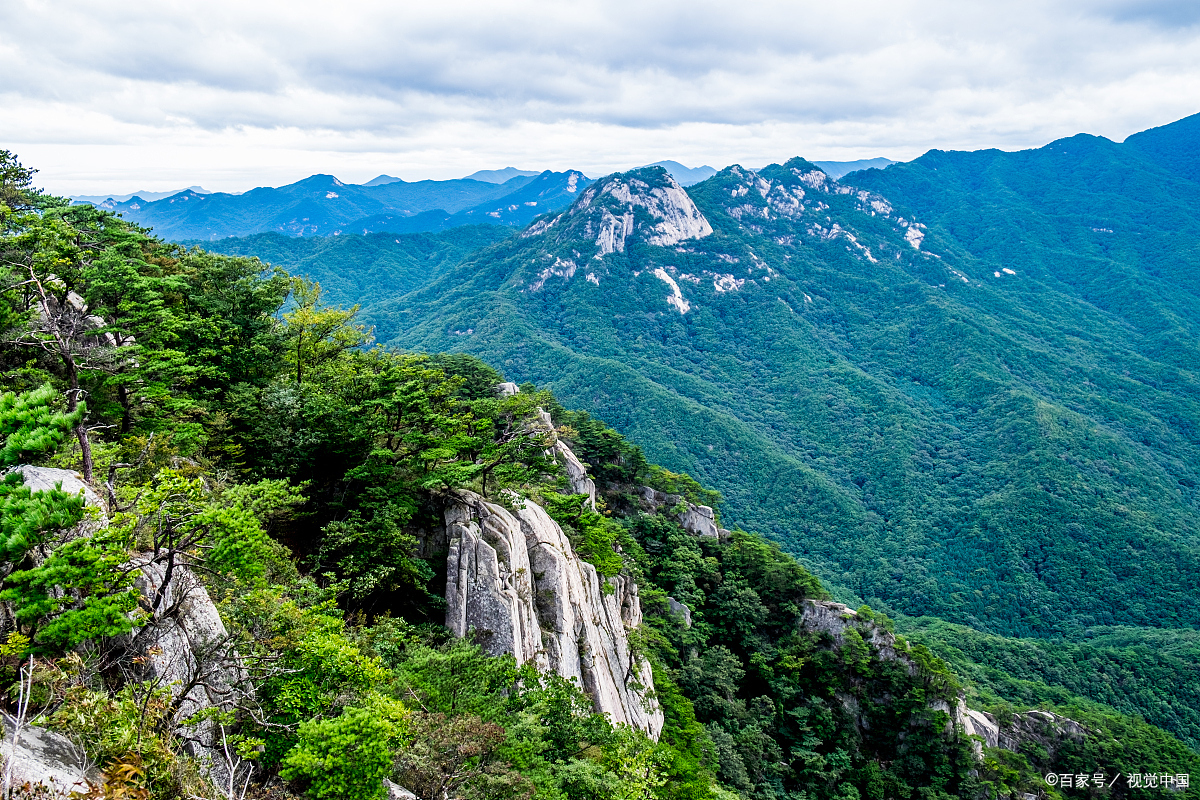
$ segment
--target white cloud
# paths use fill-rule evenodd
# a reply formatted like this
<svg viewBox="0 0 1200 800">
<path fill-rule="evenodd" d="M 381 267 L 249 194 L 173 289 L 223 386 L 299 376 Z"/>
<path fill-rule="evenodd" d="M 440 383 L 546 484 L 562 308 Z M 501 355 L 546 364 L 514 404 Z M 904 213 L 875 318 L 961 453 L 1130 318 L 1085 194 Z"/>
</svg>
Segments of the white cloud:
<svg viewBox="0 0 1200 800">
<path fill-rule="evenodd" d="M 760 164 L 800 154 L 810 158 L 913 157 L 929 148 L 1028 147 L 1083 130 L 1115 138 L 1195 112 L 1200 80 L 1200 12 L 1194 4 L 1156 0 L 1026 0 L 994 5 L 933 0 L 825 3 L 608 0 L 601 2 L 286 3 L 221 0 L 174 2 L 9 0 L 0 9 L 0 145 L 17 151 L 51 190 L 72 193 L 169 188 L 195 183 L 232 190 L 291 181 L 320 170 L 363 181 L 383 171 L 408 178 L 453 177 L 483 167 L 578 168 L 597 173 L 667 158 L 694 164 Z"/>
</svg>

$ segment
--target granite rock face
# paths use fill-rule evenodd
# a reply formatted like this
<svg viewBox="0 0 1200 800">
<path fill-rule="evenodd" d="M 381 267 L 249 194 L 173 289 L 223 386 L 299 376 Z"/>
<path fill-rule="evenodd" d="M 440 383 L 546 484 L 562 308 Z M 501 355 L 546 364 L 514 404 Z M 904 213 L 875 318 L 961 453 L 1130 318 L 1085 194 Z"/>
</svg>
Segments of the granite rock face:
<svg viewBox="0 0 1200 800">
<path fill-rule="evenodd" d="M 49 788 L 53 797 L 68 797 L 72 791 L 87 792 L 87 783 L 100 784 L 103 778 L 101 772 L 71 740 L 66 737 L 43 728 L 26 725 L 22 726 L 18 737 L 16 719 L 3 712 L 4 737 L 0 745 L 0 753 L 3 757 L 5 773 L 13 787 L 28 783 L 34 786 L 41 784 Z"/>
<path fill-rule="evenodd" d="M 682 510 L 674 517 L 681 527 L 701 538 L 724 539 L 731 535 L 730 531 L 716 526 L 715 513 L 711 507 L 693 504 L 684 500 L 681 495 L 665 493 L 648 486 L 643 486 L 638 489 L 639 503 L 643 509 L 653 513 L 664 507 L 672 510 L 683 506 Z"/>
<path fill-rule="evenodd" d="M 49 491 L 59 486 L 66 494 L 77 495 L 82 491 L 86 510 L 85 517 L 72 529 L 61 532 L 59 542 L 92 535 L 98 530 L 107 526 L 107 506 L 105 502 L 92 486 L 84 482 L 83 477 L 79 472 L 73 470 L 25 465 L 18 465 L 11 470 L 22 475 L 25 486 L 35 493 Z"/>
<path fill-rule="evenodd" d="M 977 757 L 981 757 L 983 747 L 994 748 L 999 746 L 999 727 L 994 717 L 990 714 L 969 709 L 960 699 L 958 713 L 956 717 L 965 735 L 979 738 L 973 742 Z"/>
<path fill-rule="evenodd" d="M 85 505 L 103 512 L 106 510 L 106 504 L 92 487 L 84 482 L 82 475 L 78 471 L 54 468 L 23 465 L 14 467 L 14 471 L 22 474 L 26 486 L 33 492 L 48 491 L 60 484 L 63 491 L 73 495 L 82 491 L 85 499 Z"/>
<path fill-rule="evenodd" d="M 446 507 L 444 518 L 450 544 L 447 565 L 447 626 L 459 637 L 472 632 L 492 654 L 511 653 L 521 663 L 532 661 L 538 668 L 575 680 L 591 697 L 597 711 L 607 713 L 614 722 L 632 725 L 657 738 L 664 724 L 663 710 L 651 696 L 653 680 L 648 662 L 634 656 L 629 647 L 628 630 L 641 624 L 642 616 L 636 583 L 621 575 L 609 579 L 615 590 L 605 595 L 595 567 L 579 558 L 562 529 L 536 504 L 528 500 L 512 512 L 471 492 L 458 492 Z"/>
<path fill-rule="evenodd" d="M 554 444 L 546 454 L 564 467 L 572 494 L 584 494 L 588 496 L 590 509 L 596 510 L 596 486 L 593 480 L 588 476 L 585 465 L 581 462 L 565 441 L 558 439 L 551 416 L 544 409 L 538 408 L 539 426 L 555 435 Z M 500 384 L 501 392 L 506 384 Z"/>
<path fill-rule="evenodd" d="M 415 794 L 403 787 L 389 780 L 385 779 L 383 782 L 384 788 L 387 793 L 388 800 L 418 800 Z"/>
<path fill-rule="evenodd" d="M 241 683 L 237 657 L 230 647 L 230 638 L 213 601 L 195 573 L 180 565 L 174 567 L 168 579 L 164 565 L 143 557 L 135 562 L 141 569 L 134 582 L 143 597 L 144 611 L 151 611 L 150 620 L 130 637 L 126 650 L 133 659 L 130 668 L 160 687 L 169 689 L 174 707 L 175 733 L 183 742 L 188 753 L 198 759 L 219 786 L 228 780 L 228 768 L 220 746 L 220 731 L 213 721 L 188 722 L 189 718 L 208 708 L 232 709 Z M 149 608 L 160 587 L 165 587 L 158 608 Z"/>
<path fill-rule="evenodd" d="M 909 659 L 896 649 L 896 637 L 894 633 L 879 625 L 871 623 L 860 625 L 858 613 L 846 605 L 830 601 L 810 600 L 803 601 L 800 627 L 829 634 L 840 647 L 844 639 L 845 630 L 853 627 L 858 630 L 864 641 L 872 646 L 875 656 L 882 660 L 888 661 L 900 659 L 905 663 Z"/>
<path fill-rule="evenodd" d="M 682 616 L 685 628 L 691 628 L 692 624 L 692 613 L 690 608 L 687 604 L 679 602 L 675 598 L 668 596 L 666 599 L 670 613 Z"/>
</svg>

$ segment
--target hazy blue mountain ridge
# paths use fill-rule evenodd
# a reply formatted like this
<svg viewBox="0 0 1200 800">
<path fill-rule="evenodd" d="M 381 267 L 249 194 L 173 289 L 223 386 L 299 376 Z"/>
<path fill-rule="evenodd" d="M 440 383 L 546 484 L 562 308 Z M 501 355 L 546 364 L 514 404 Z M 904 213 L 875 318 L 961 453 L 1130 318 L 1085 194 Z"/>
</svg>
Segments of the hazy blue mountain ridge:
<svg viewBox="0 0 1200 800">
<path fill-rule="evenodd" d="M 348 231 L 363 234 L 380 232 L 407 233 L 447 230 L 462 226 L 484 224 L 523 227 L 540 214 L 569 205 L 575 199 L 578 189 L 592 182 L 578 171 L 555 173 L 547 171 L 531 178 L 525 177 L 510 179 L 509 183 L 527 181 L 508 194 L 453 214 L 440 210 L 426 211 L 410 216 L 387 213 L 374 215 L 355 221 Z"/>
<path fill-rule="evenodd" d="M 678 162 L 670 160 L 665 160 L 646 165 L 651 167 L 658 166 L 663 167 L 682 186 L 689 186 L 706 179 L 717 173 L 717 169 L 706 165 L 694 168 L 690 168 Z"/>
<path fill-rule="evenodd" d="M 464 179 L 482 181 L 492 183 L 502 183 L 512 178 L 522 176 L 533 177 L 541 174 L 536 171 L 518 169 L 510 166 L 505 168 L 492 170 L 479 170 L 465 177 Z"/>
<path fill-rule="evenodd" d="M 813 163 L 824 171 L 831 177 L 839 180 L 844 176 L 852 172 L 869 169 L 883 169 L 890 165 L 898 162 L 882 157 L 845 161 L 813 161 Z"/>
<path fill-rule="evenodd" d="M 367 186 L 345 184 L 330 175 L 316 175 L 280 188 L 261 187 L 239 195 L 222 193 L 200 194 L 190 191 L 148 203 L 137 197 L 114 205 L 112 209 L 133 221 L 152 228 L 162 238 L 210 240 L 272 231 L 294 236 L 335 235 L 344 232 L 368 232 L 379 229 L 378 220 L 410 217 L 423 213 L 431 214 L 418 230 L 431 230 L 454 225 L 442 225 L 442 221 L 458 212 L 467 211 L 515 193 L 532 181 L 541 179 L 552 182 L 553 172 L 535 178 L 520 176 L 501 184 L 470 180 L 404 182 L 399 180 Z M 543 203 L 554 193 L 543 187 Z M 560 173 L 564 187 L 571 179 L 570 175 Z M 375 226 L 360 223 L 364 220 L 375 220 Z M 493 217 L 478 222 L 499 223 Z"/>
</svg>

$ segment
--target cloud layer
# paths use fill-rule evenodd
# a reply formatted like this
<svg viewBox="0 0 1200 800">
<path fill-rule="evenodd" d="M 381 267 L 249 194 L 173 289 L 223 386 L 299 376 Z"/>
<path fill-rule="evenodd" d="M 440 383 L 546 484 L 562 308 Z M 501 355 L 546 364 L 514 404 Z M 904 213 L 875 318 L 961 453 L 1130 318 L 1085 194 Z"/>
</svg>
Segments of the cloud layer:
<svg viewBox="0 0 1200 800">
<path fill-rule="evenodd" d="M 372 3 L 170 2 L 11 0 L 0 7 L 0 146 L 16 150 L 52 190 L 72 193 L 163 188 L 194 183 L 231 190 L 290 181 L 320 170 L 363 181 L 383 171 L 410 179 L 457 176 L 484 167 L 577 168 L 596 174 L 666 157 L 688 163 L 756 165 L 798 154 L 812 158 L 913 157 L 929 148 L 1032 147 L 1082 130 L 1115 138 L 1200 111 L 1200 5 L 1168 0 L 1013 0 L 1005 4 L 934 0 L 844 2 L 683 1 Z"/>
</svg>

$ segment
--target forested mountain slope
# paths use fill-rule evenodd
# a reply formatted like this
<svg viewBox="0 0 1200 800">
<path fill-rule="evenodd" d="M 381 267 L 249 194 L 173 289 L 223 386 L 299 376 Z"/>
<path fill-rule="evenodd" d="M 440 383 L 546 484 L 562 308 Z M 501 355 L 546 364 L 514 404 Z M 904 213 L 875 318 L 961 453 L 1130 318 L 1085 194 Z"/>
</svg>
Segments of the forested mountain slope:
<svg viewBox="0 0 1200 800">
<path fill-rule="evenodd" d="M 756 173 L 733 167 L 684 192 L 662 172 L 642 171 L 604 179 L 570 209 L 476 255 L 444 278 L 410 296 L 371 307 L 379 338 L 404 347 L 467 350 L 521 379 L 549 385 L 564 401 L 582 406 L 642 442 L 651 457 L 673 469 L 688 470 L 724 492 L 730 521 L 768 532 L 842 592 L 909 615 L 929 614 L 1007 635 L 1075 634 L 1092 625 L 1193 626 L 1199 622 L 1198 387 L 1184 272 L 1195 257 L 1194 239 L 1181 235 L 1167 272 L 1181 280 L 1171 302 L 1154 307 L 1149 298 L 1168 292 L 1166 278 L 1141 286 L 1110 260 L 1092 258 L 1087 292 L 1073 290 L 1068 278 L 1084 273 L 1084 256 L 1028 244 L 1029 258 L 996 261 L 969 252 L 961 236 L 872 192 L 838 184 L 800 159 Z M 1181 225 L 1199 197 L 1182 178 L 1126 169 L 1125 181 L 1172 196 Z M 1064 153 L 1051 175 L 1095 170 L 1089 149 Z M 1103 237 L 1098 221 L 1076 234 Z M 1033 230 L 1050 223 L 1034 214 L 1024 223 Z M 1112 310 L 1127 301 L 1129 320 Z"/>
<path fill-rule="evenodd" d="M 415 290 L 442 276 L 475 251 L 513 235 L 511 227 L 473 224 L 435 233 L 349 235 L 330 237 L 292 237 L 277 233 L 268 233 L 247 237 L 234 237 L 205 243 L 187 242 L 183 244 L 202 244 L 208 251 L 230 255 L 250 256 L 320 283 L 327 302 L 348 307 L 357 304 L 368 305 Z M 372 327 L 377 323 L 368 312 L 358 317 L 362 323 Z"/>
</svg>

